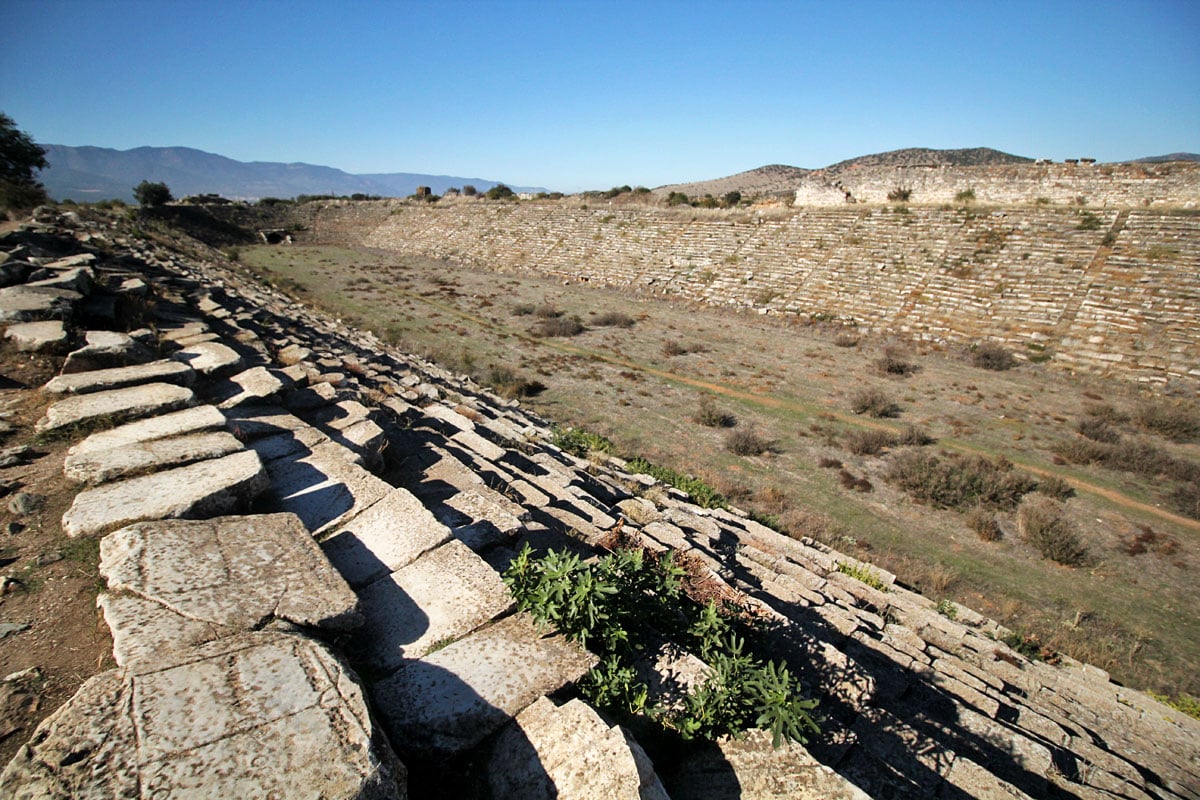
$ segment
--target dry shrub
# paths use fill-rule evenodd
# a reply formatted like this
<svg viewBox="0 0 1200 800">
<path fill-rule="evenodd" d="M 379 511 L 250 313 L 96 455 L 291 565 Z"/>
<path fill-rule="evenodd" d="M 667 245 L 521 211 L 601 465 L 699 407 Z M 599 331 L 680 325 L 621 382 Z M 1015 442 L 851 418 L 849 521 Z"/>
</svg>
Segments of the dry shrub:
<svg viewBox="0 0 1200 800">
<path fill-rule="evenodd" d="M 898 444 L 909 446 L 926 446 L 934 443 L 937 441 L 926 429 L 911 424 L 906 426 L 899 436 Z"/>
<path fill-rule="evenodd" d="M 630 328 L 634 326 L 635 320 L 628 315 L 623 313 L 610 311 L 595 316 L 592 320 L 592 324 L 599 327 L 607 327 Z"/>
<path fill-rule="evenodd" d="M 915 373 L 918 369 L 916 364 L 908 360 L 902 352 L 893 348 L 887 348 L 883 356 L 875 361 L 875 368 L 881 374 L 887 376 L 898 376 L 903 377 Z"/>
<path fill-rule="evenodd" d="M 1075 490 L 1067 481 L 1057 476 L 1047 476 L 1039 479 L 1035 490 L 1039 493 L 1058 500 L 1063 501 L 1075 496 Z"/>
<path fill-rule="evenodd" d="M 516 399 L 535 396 L 545 390 L 545 385 L 538 381 L 527 379 L 507 367 L 492 367 L 482 378 L 479 382 L 492 388 L 499 396 L 509 399 Z"/>
<path fill-rule="evenodd" d="M 940 507 L 964 510 L 980 505 L 998 509 L 1010 509 L 1016 507 L 1022 497 L 1036 488 L 1036 481 L 1026 474 L 1014 471 L 1010 462 L 1002 458 L 993 460 L 982 456 L 967 456 L 956 454 L 937 455 L 918 450 L 907 450 L 896 453 L 884 477 L 916 499 Z"/>
<path fill-rule="evenodd" d="M 849 399 L 851 410 L 857 414 L 865 414 L 877 418 L 886 418 L 899 416 L 901 410 L 898 404 L 894 402 L 888 394 L 880 389 L 874 388 L 863 388 L 852 393 Z"/>
<path fill-rule="evenodd" d="M 1151 551 L 1159 555 L 1168 556 L 1173 555 L 1179 551 L 1179 545 L 1178 540 L 1168 534 L 1159 534 L 1147 525 L 1141 524 L 1138 528 L 1138 533 L 1132 538 L 1125 542 L 1123 549 L 1127 555 L 1134 556 Z"/>
<path fill-rule="evenodd" d="M 970 360 L 972 365 L 978 368 L 996 371 L 1003 371 L 1013 368 L 1016 364 L 1015 358 L 1007 349 L 995 342 L 983 342 L 970 350 Z"/>
<path fill-rule="evenodd" d="M 736 426 L 737 420 L 735 416 L 717 408 L 711 397 L 705 396 L 700 400 L 700 404 L 696 414 L 692 416 L 692 421 L 705 427 L 720 428 L 731 428 Z"/>
<path fill-rule="evenodd" d="M 833 344 L 838 347 L 847 348 L 856 347 L 859 343 L 860 339 L 857 335 L 850 333 L 839 333 L 834 339 Z"/>
<path fill-rule="evenodd" d="M 1079 566 L 1085 563 L 1088 555 L 1086 546 L 1080 537 L 1075 526 L 1067 516 L 1061 504 L 1048 498 L 1034 497 L 1023 501 L 1017 513 L 1018 529 L 1022 539 L 1035 548 L 1044 557 L 1068 566 Z"/>
<path fill-rule="evenodd" d="M 754 494 L 754 502 L 769 514 L 778 515 L 786 511 L 790 504 L 790 500 L 784 492 L 773 486 L 767 486 Z"/>
<path fill-rule="evenodd" d="M 806 537 L 827 544 L 836 539 L 839 534 L 838 527 L 831 517 L 824 514 L 798 509 L 790 509 L 780 514 L 778 521 L 780 530 L 793 538 L 799 539 Z"/>
<path fill-rule="evenodd" d="M 898 439 L 888 431 L 871 429 L 869 430 L 855 430 L 848 432 L 844 440 L 846 449 L 854 455 L 877 455 L 885 449 L 896 446 Z"/>
<path fill-rule="evenodd" d="M 1163 476 L 1186 483 L 1200 481 L 1200 463 L 1175 457 L 1160 447 L 1144 440 L 1135 440 L 1113 445 L 1080 438 L 1057 442 L 1052 448 L 1053 453 L 1069 462 L 1076 464 L 1098 463 L 1108 468 L 1132 473 L 1148 478 Z"/>
<path fill-rule="evenodd" d="M 1130 421 L 1130 415 L 1119 410 L 1110 404 L 1104 403 L 1087 403 L 1084 407 L 1084 412 L 1086 416 L 1108 423 L 1110 425 L 1118 425 L 1126 423 Z M 1085 397 L 1091 394 L 1085 392 Z M 1092 397 L 1097 398 L 1099 396 L 1092 395 Z"/>
<path fill-rule="evenodd" d="M 1177 442 L 1189 442 L 1200 439 L 1200 407 L 1190 402 L 1162 399 L 1144 401 L 1137 406 L 1132 415 L 1133 422 L 1145 430 Z"/>
<path fill-rule="evenodd" d="M 1194 519 L 1200 519 L 1200 480 L 1193 480 L 1178 487 L 1169 495 L 1168 499 L 1172 507 L 1180 513 Z"/>
<path fill-rule="evenodd" d="M 757 456 L 769 451 L 772 444 L 770 440 L 764 437 L 754 428 L 741 428 L 730 432 L 725 436 L 725 449 L 734 454 L 741 456 Z"/>
<path fill-rule="evenodd" d="M 873 486 L 867 478 L 856 476 L 844 468 L 839 471 L 839 480 L 844 488 L 864 493 L 873 491 Z"/>
<path fill-rule="evenodd" d="M 1120 433 L 1116 430 L 1104 419 L 1097 417 L 1089 416 L 1081 419 L 1077 422 L 1076 429 L 1081 435 L 1093 441 L 1110 444 L 1118 443 L 1121 439 Z"/>
<path fill-rule="evenodd" d="M 578 318 L 552 317 L 544 319 L 533 328 L 534 335 L 541 337 L 571 337 L 581 333 L 586 329 Z"/>
<path fill-rule="evenodd" d="M 563 312 L 552 305 L 548 304 L 544 304 L 533 309 L 533 314 L 543 319 L 554 319 L 562 316 Z"/>
<path fill-rule="evenodd" d="M 819 459 L 818 464 L 819 467 L 824 468 L 841 469 L 843 466 L 843 462 L 834 458 L 824 456 Z"/>
<path fill-rule="evenodd" d="M 523 303 L 513 305 L 512 312 L 513 316 L 529 316 L 535 314 L 536 308 L 533 304 Z"/>
<path fill-rule="evenodd" d="M 662 352 L 665 357 L 672 357 L 686 355 L 693 353 L 705 352 L 707 348 L 704 344 L 696 343 L 686 344 L 677 340 L 667 340 L 662 347 Z"/>
<path fill-rule="evenodd" d="M 990 542 L 999 540 L 1002 534 L 994 511 L 979 504 L 966 512 L 966 522 L 969 528 L 976 533 L 981 540 Z"/>
</svg>

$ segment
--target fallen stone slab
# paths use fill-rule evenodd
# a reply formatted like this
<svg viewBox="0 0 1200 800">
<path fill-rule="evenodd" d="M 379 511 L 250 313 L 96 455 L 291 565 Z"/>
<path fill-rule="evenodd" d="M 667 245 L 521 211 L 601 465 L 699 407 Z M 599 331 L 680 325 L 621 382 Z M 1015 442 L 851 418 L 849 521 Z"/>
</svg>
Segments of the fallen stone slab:
<svg viewBox="0 0 1200 800">
<path fill-rule="evenodd" d="M 373 729 L 361 688 L 353 674 L 321 645 L 298 635 L 255 631 L 100 674 L 88 680 L 68 702 L 42 724 L 0 775 L 0 796 L 81 800 L 122 797 L 337 798 L 384 800 L 406 798 L 406 771 Z"/>
<path fill-rule="evenodd" d="M 111 425 L 160 413 L 174 411 L 192 404 L 194 396 L 190 389 L 166 383 L 150 383 L 141 385 L 68 397 L 58 401 L 48 408 L 45 415 L 34 427 L 39 432 L 48 432 L 73 426 L 106 424 Z"/>
<path fill-rule="evenodd" d="M 536 699 L 578 679 L 598 661 L 595 656 L 560 635 L 549 635 L 538 629 L 527 614 L 515 614 L 416 661 L 406 662 L 392 675 L 375 684 L 372 693 L 378 715 L 398 749 L 418 757 L 445 758 L 472 748 Z"/>
<path fill-rule="evenodd" d="M 6 329 L 5 338 L 13 341 L 20 352 L 50 353 L 60 352 L 68 347 L 68 333 L 62 319 L 12 324 Z"/>
<path fill-rule="evenodd" d="M 206 520 L 165 520 L 132 524 L 101 539 L 99 571 L 112 591 L 127 591 L 157 603 L 183 617 L 241 631 L 259 628 L 274 617 L 297 624 L 337 631 L 351 630 L 362 623 L 357 597 L 325 557 L 297 517 L 288 513 L 223 517 Z"/>
<path fill-rule="evenodd" d="M 78 494 L 63 518 L 63 529 L 71 537 L 96 535 L 131 523 L 149 520 L 175 518 L 202 519 L 235 512 L 246 507 L 253 498 L 267 488 L 269 481 L 258 455 L 252 451 L 243 451 L 231 455 L 89 489 Z"/>
<path fill-rule="evenodd" d="M 322 549 L 333 565 L 353 588 L 359 588 L 407 565 L 424 553 L 449 541 L 451 536 L 450 530 L 437 521 L 421 502 L 405 488 L 396 488 L 364 511 L 341 523 L 330 537 L 321 542 Z"/>
<path fill-rule="evenodd" d="M 325 442 L 267 462 L 267 468 L 270 478 L 270 495 L 276 510 L 295 513 L 312 533 L 316 534 L 350 516 L 361 512 L 390 493 L 393 487 L 354 462 L 354 454 L 336 442 Z M 256 440 L 249 445 L 255 449 L 268 447 L 268 440 Z"/>
<path fill-rule="evenodd" d="M 82 295 L 91 292 L 93 277 L 91 270 L 84 267 L 64 268 L 53 265 L 47 265 L 46 270 L 61 270 L 58 275 L 28 283 L 27 286 L 58 288 L 72 290 Z"/>
<path fill-rule="evenodd" d="M 311 426 L 306 422 L 280 407 L 269 405 L 240 405 L 224 410 L 230 431 L 244 441 L 293 432 Z"/>
<path fill-rule="evenodd" d="M 210 431 L 157 439 L 79 455 L 68 455 L 64 461 L 64 475 L 71 480 L 89 485 L 96 485 L 123 478 L 225 456 L 244 449 L 242 443 L 226 431 Z"/>
<path fill-rule="evenodd" d="M 24 284 L 0 288 L 0 322 L 23 322 L 69 318 L 75 305 L 83 296 L 73 290 L 50 287 L 33 287 Z"/>
<path fill-rule="evenodd" d="M 195 372 L 184 364 L 168 360 L 160 360 L 144 364 L 59 375 L 47 382 L 43 388 L 47 392 L 61 394 L 85 394 L 156 382 L 188 386 L 194 382 Z"/>
<path fill-rule="evenodd" d="M 206 341 L 189 344 L 172 354 L 171 358 L 187 365 L 203 375 L 214 377 L 228 375 L 242 369 L 243 359 L 237 352 L 228 346 L 216 341 Z"/>
<path fill-rule="evenodd" d="M 113 331 L 88 331 L 85 335 L 85 346 L 71 352 L 68 356 L 61 370 L 62 374 L 69 374 L 109 369 L 150 362 L 154 360 L 154 355 L 148 347 L 127 334 Z"/>
<path fill-rule="evenodd" d="M 515 603 L 499 574 L 461 542 L 453 539 L 395 572 L 359 590 L 365 622 L 354 646 L 374 669 L 387 672 L 401 665 L 405 659 L 420 658 L 438 645 L 459 638 L 511 608 Z"/>
<path fill-rule="evenodd" d="M 291 380 L 275 371 L 259 366 L 237 373 L 220 385 L 213 388 L 212 392 L 221 408 L 226 409 L 249 403 L 263 403 L 291 385 Z"/>
<path fill-rule="evenodd" d="M 128 423 L 111 429 L 94 433 L 68 450 L 67 458 L 88 456 L 102 451 L 160 439 L 222 429 L 226 423 L 226 417 L 212 405 L 201 405 Z"/>
<path fill-rule="evenodd" d="M 608 726 L 590 706 L 576 698 L 561 706 L 542 696 L 516 716 L 512 724 L 500 733 L 490 755 L 488 777 L 492 800 L 590 800 L 594 798 L 625 798 L 641 800 L 670 800 L 649 758 L 639 744 L 618 726 Z"/>
<path fill-rule="evenodd" d="M 773 748 L 770 733 L 755 730 L 748 732 L 742 740 L 723 739 L 708 746 L 691 749 L 672 785 L 671 798 L 678 800 L 870 800 L 870 796 L 845 778 L 819 762 L 802 746 L 787 741 L 778 749 Z"/>
</svg>

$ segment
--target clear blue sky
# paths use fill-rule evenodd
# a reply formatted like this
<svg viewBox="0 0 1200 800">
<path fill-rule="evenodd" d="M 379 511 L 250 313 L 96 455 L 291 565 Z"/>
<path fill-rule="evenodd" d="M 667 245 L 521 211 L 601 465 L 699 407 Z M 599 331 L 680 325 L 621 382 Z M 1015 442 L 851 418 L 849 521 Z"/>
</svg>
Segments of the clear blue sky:
<svg viewBox="0 0 1200 800">
<path fill-rule="evenodd" d="M 245 161 L 308 162 L 355 172 L 416 172 L 486 178 L 569 191 L 625 184 L 652 186 L 721 176 L 772 163 L 814 168 L 859 155 L 912 146 L 943 148 L 985 146 L 1032 157 L 1093 157 L 1107 162 L 1200 148 L 1200 4 L 1197 0 L 886 2 L 545 0 L 541 2 L 296 2 L 204 0 L 0 0 L 0 108 L 38 142 L 128 149 L 143 145 L 193 147 Z"/>
</svg>

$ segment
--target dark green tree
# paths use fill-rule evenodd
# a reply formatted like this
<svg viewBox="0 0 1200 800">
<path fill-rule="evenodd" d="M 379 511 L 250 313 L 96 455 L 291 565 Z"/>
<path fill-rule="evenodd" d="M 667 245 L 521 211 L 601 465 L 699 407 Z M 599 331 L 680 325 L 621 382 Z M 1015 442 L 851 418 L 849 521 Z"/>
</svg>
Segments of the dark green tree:
<svg viewBox="0 0 1200 800">
<path fill-rule="evenodd" d="M 515 196 L 512 189 L 501 183 L 494 186 L 489 189 L 486 194 L 487 198 L 491 200 L 509 199 Z"/>
<path fill-rule="evenodd" d="M 174 199 L 167 185 L 161 182 L 152 182 L 144 180 L 134 188 L 134 195 L 140 205 L 147 207 L 157 207 L 170 202 Z"/>
<path fill-rule="evenodd" d="M 18 129 L 12 119 L 0 112 L 0 208 L 31 208 L 47 200 L 44 188 L 34 177 L 34 171 L 47 167 L 44 149 L 32 141 L 28 135 Z"/>
<path fill-rule="evenodd" d="M 742 201 L 742 196 L 739 191 L 733 190 L 735 191 L 730 191 L 724 194 L 722 198 L 724 204 L 728 207 L 733 207 L 738 205 Z"/>
</svg>

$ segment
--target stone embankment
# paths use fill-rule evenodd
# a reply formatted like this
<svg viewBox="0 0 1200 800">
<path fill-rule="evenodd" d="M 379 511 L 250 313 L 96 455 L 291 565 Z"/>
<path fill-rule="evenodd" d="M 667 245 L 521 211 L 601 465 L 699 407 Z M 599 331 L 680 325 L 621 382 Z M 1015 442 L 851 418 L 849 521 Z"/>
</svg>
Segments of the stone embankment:
<svg viewBox="0 0 1200 800">
<path fill-rule="evenodd" d="M 951 617 L 880 570 L 876 589 L 838 570 L 854 560 L 813 541 L 791 541 L 737 511 L 705 509 L 612 458 L 595 464 L 554 448 L 548 424 L 511 402 L 225 270 L 103 227 L 61 219 L 30 226 L 0 242 L 19 281 L 0 290 L 0 310 L 23 349 L 65 352 L 86 370 L 68 371 L 41 390 L 54 398 L 39 429 L 72 439 L 64 470 L 81 487 L 62 522 L 68 535 L 100 537 L 101 611 L 112 632 L 117 668 L 95 676 L 38 730 L 0 775 L 0 795 L 16 797 L 403 797 L 408 796 L 719 798 L 1200 797 L 1200 724 L 1078 662 L 1032 662 L 1002 643 L 1004 628 L 960 606 Z M 516 611 L 499 575 L 524 543 L 592 552 L 617 528 L 650 548 L 685 552 L 775 625 L 777 648 L 820 700 L 822 734 L 808 746 L 773 749 L 764 735 L 654 755 L 570 691 L 596 658 Z M 77 256 L 74 266 L 48 254 L 49 241 Z"/>
<path fill-rule="evenodd" d="M 723 212 L 581 207 L 554 203 L 499 204 L 482 201 L 441 207 L 400 204 L 331 204 L 308 218 L 314 240 L 377 247 L 404 255 L 443 258 L 499 271 L 527 271 L 756 313 L 833 323 L 961 347 L 989 340 L 1007 344 L 1020 358 L 1043 360 L 1066 369 L 1097 372 L 1160 386 L 1176 382 L 1195 388 L 1200 371 L 1200 215 L 1141 210 L 1071 209 L 1038 206 L 1022 208 L 855 207 Z"/>
</svg>

